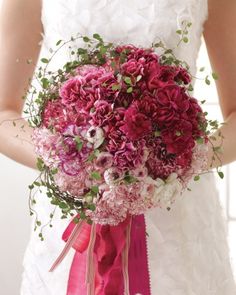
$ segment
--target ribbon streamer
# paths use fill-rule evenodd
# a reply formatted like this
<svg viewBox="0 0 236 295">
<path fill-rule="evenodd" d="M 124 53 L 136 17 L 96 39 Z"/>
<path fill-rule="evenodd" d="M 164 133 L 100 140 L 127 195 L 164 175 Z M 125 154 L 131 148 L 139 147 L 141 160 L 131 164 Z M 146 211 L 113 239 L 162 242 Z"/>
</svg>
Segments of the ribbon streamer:
<svg viewBox="0 0 236 295">
<path fill-rule="evenodd" d="M 68 282 L 67 295 L 133 295 L 138 294 L 147 295 L 151 295 L 148 267 L 146 236 L 146 231 L 144 215 L 130 216 L 124 221 L 116 226 L 93 224 L 92 226 L 83 221 L 76 224 L 72 221 L 65 230 L 62 237 L 66 244 L 62 252 L 51 267 L 50 271 L 53 271 L 62 261 L 72 246 L 75 250 L 75 254 L 71 265 Z"/>
</svg>

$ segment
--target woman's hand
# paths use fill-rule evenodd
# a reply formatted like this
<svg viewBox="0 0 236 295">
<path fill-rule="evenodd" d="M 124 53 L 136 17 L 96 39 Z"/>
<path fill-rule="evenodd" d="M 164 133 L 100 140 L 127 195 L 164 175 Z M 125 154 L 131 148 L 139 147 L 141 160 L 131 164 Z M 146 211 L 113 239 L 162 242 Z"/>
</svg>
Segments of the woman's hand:
<svg viewBox="0 0 236 295">
<path fill-rule="evenodd" d="M 32 167 L 36 167 L 36 156 L 34 153 L 34 149 L 31 143 L 31 135 L 32 131 L 25 120 L 20 120 L 24 102 L 22 98 L 25 94 L 29 86 L 29 81 L 33 75 L 40 51 L 40 47 L 39 43 L 42 39 L 41 8 L 41 0 L 3 0 L 0 15 L 0 152 L 13 159 L 25 165 Z M 32 60 L 32 63 L 27 63 L 27 60 Z M 14 120 L 15 126 L 13 124 Z"/>
</svg>

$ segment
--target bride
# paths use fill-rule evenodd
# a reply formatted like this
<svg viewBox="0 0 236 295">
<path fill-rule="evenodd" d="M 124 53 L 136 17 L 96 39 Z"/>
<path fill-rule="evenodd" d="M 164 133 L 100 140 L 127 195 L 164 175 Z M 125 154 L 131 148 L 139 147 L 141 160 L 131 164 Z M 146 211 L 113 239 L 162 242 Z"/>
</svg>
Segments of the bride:
<svg viewBox="0 0 236 295">
<path fill-rule="evenodd" d="M 147 47 L 159 37 L 171 49 L 178 41 L 176 30 L 181 29 L 182 21 L 186 20 L 192 23 L 188 44 L 178 47 L 175 53 L 179 58 L 187 61 L 193 75 L 196 71 L 196 61 L 202 34 L 204 37 L 213 70 L 218 73 L 217 87 L 222 113 L 226 123 L 220 129 L 225 138 L 221 160 L 224 165 L 236 160 L 236 100 L 235 96 L 236 90 L 236 55 L 235 51 L 236 41 L 235 29 L 236 25 L 236 2 L 219 0 L 92 0 L 72 0 L 68 1 L 58 0 L 3 0 L 0 19 L 0 122 L 5 122 L 0 125 L 0 152 L 20 163 L 36 169 L 36 157 L 31 141 L 32 131 L 25 120 L 23 129 L 21 120 L 16 121 L 16 126 L 12 125 L 12 120 L 21 117 L 24 102 L 21 98 L 25 93 L 40 55 L 46 55 L 51 47 L 60 39 L 68 39 L 75 33 L 90 35 L 95 32 L 100 34 L 108 41 L 128 43 Z M 236 295 L 236 288 L 230 263 L 225 228 L 218 196 L 212 172 L 204 175 L 198 183 L 191 182 L 191 191 L 187 191 L 174 205 L 170 212 L 156 208 L 149 211 L 145 216 L 148 239 L 148 260 L 152 295 Z M 54 221 L 54 230 L 49 229 L 45 234 L 45 241 L 41 242 L 33 232 L 24 257 L 24 271 L 22 280 L 21 295 L 66 295 L 67 278 L 72 257 L 72 251 L 53 274 L 47 271 L 63 246 L 63 242 L 59 239 L 69 220 L 61 220 L 59 215 Z M 46 199 L 42 197 L 37 209 L 41 215 L 47 218 L 51 209 Z M 208 155 L 209 170 L 212 157 L 211 148 Z M 63 59 L 66 55 L 65 51 L 59 58 Z M 216 146 L 222 140 L 217 137 Z M 220 164 L 215 160 L 213 167 Z M 26 60 L 33 60 L 28 65 Z"/>
</svg>

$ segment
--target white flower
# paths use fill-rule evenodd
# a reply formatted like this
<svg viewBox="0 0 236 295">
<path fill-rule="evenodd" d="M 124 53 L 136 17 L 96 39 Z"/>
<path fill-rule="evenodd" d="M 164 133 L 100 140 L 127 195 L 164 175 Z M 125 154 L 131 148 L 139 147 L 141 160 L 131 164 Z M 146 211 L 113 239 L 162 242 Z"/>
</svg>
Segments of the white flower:
<svg viewBox="0 0 236 295">
<path fill-rule="evenodd" d="M 116 168 L 110 167 L 112 168 L 107 169 L 104 173 L 104 176 L 103 174 L 106 183 L 111 186 L 117 183 L 121 180 L 123 179 L 123 174 Z"/>
<path fill-rule="evenodd" d="M 93 126 L 91 126 L 88 130 L 85 137 L 87 140 L 88 141 L 93 144 L 95 149 L 96 149 L 103 143 L 104 139 L 104 133 L 102 129 L 102 128 L 97 127 Z"/>
<path fill-rule="evenodd" d="M 155 199 L 155 203 L 159 204 L 162 207 L 170 208 L 171 205 L 175 200 L 181 193 L 183 189 L 183 186 L 178 178 L 178 175 L 175 173 L 171 173 L 165 182 L 161 179 L 156 179 L 156 184 Z"/>
</svg>

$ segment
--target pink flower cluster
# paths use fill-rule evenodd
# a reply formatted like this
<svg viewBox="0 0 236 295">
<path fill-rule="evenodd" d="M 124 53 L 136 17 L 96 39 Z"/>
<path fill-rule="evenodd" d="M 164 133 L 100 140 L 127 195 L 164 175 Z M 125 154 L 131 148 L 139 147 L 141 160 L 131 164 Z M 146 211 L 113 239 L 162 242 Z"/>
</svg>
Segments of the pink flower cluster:
<svg viewBox="0 0 236 295">
<path fill-rule="evenodd" d="M 96 206 L 95 211 L 86 210 L 87 215 L 91 216 L 95 222 L 105 224 L 116 224 L 122 221 L 129 214 L 140 214 L 154 206 L 170 206 L 178 194 L 182 191 L 190 177 L 190 171 L 199 172 L 204 162 L 204 153 L 202 149 L 196 148 L 198 138 L 206 143 L 207 137 L 202 127 L 205 121 L 203 113 L 196 99 L 190 96 L 186 88 L 192 80 L 187 70 L 180 66 L 161 65 L 158 55 L 151 49 L 138 48 L 131 45 L 116 47 L 115 69 L 112 65 L 109 59 L 104 66 L 96 65 L 86 65 L 78 67 L 74 76 L 68 78 L 63 85 L 58 86 L 58 98 L 45 103 L 42 115 L 42 126 L 35 130 L 34 137 L 37 153 L 50 168 L 56 166 L 59 172 L 54 178 L 62 191 L 67 191 L 77 197 L 81 197 L 93 187 L 97 187 L 98 191 L 96 198 L 88 198 L 88 194 L 83 198 L 84 202 L 93 202 Z M 121 62 L 120 55 L 126 51 L 126 60 Z M 196 162 L 199 154 L 203 159 Z"/>
</svg>

